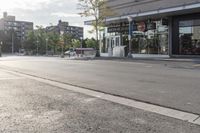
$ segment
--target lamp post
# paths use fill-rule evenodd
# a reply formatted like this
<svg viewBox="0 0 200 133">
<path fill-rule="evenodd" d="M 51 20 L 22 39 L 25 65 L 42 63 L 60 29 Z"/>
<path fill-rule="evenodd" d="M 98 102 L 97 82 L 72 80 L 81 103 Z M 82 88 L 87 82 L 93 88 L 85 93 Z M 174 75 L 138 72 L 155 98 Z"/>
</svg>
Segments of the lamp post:
<svg viewBox="0 0 200 133">
<path fill-rule="evenodd" d="M 65 44 L 61 44 L 62 46 L 61 47 L 62 49 L 61 54 L 61 58 L 64 58 L 64 46 L 63 45 Z M 60 36 L 61 34 L 60 39 L 64 40 L 64 36 L 65 32 L 64 31 L 60 31 Z"/>
<path fill-rule="evenodd" d="M 80 37 L 81 41 L 81 58 L 83 55 L 83 49 L 82 51 L 83 45 L 83 37 Z"/>
<path fill-rule="evenodd" d="M 47 50 L 48 52 L 48 38 L 44 39 L 46 40 L 46 57 L 48 55 Z"/>
<path fill-rule="evenodd" d="M 14 54 L 14 29 L 12 29 L 12 33 L 11 37 L 12 41 L 12 54 Z"/>
<path fill-rule="evenodd" d="M 129 49 L 128 58 L 132 58 L 132 49 L 131 45 L 132 33 L 132 24 L 133 18 L 130 16 L 127 17 L 129 24 L 129 33 L 128 37 L 129 43 Z"/>
<path fill-rule="evenodd" d="M 38 49 L 39 45 L 38 47 L 39 43 L 39 41 L 37 39 L 36 44 L 37 42 L 37 54 L 38 56 L 38 51 L 39 47 Z"/>
</svg>

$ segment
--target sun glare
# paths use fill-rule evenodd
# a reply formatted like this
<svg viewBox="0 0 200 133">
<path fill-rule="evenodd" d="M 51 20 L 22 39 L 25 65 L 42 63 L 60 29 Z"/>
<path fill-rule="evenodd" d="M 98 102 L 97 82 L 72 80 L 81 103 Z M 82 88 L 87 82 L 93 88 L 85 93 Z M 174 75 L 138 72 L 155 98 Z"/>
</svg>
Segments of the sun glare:
<svg viewBox="0 0 200 133">
<path fill-rule="evenodd" d="M 0 0 L 0 11 L 10 10 L 14 8 L 15 8 L 16 2 L 16 0 L 10 0 L 6 1 L 4 0 Z"/>
<path fill-rule="evenodd" d="M 40 8 L 40 7 L 45 5 L 46 4 L 47 4 L 52 1 L 55 1 L 53 0 L 32 0 L 34 1 L 30 0 L 0 0 L 0 10 L 1 12 L 6 11 L 13 11 L 15 9 L 27 9 L 25 10 L 29 9 L 32 10 Z"/>
</svg>

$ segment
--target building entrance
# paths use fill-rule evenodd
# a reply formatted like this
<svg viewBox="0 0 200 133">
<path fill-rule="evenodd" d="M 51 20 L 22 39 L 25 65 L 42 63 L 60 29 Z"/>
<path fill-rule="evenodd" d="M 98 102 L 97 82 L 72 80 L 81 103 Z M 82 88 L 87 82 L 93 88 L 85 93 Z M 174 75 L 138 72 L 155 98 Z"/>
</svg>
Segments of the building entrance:
<svg viewBox="0 0 200 133">
<path fill-rule="evenodd" d="M 122 46 L 121 41 L 121 37 L 119 36 L 110 36 L 106 38 L 106 43 L 108 50 L 108 56 L 113 57 L 111 56 L 118 57 L 124 57 L 125 55 L 125 49 L 124 51 L 125 46 Z"/>
<path fill-rule="evenodd" d="M 173 21 L 173 40 L 172 49 L 173 55 L 193 56 L 199 56 L 200 54 L 200 14 L 192 14 L 194 15 L 179 16 L 174 18 Z"/>
<path fill-rule="evenodd" d="M 200 55 L 200 19 L 194 19 L 196 20 L 192 19 L 194 20 L 187 20 L 179 21 L 179 53 L 182 55 Z"/>
</svg>

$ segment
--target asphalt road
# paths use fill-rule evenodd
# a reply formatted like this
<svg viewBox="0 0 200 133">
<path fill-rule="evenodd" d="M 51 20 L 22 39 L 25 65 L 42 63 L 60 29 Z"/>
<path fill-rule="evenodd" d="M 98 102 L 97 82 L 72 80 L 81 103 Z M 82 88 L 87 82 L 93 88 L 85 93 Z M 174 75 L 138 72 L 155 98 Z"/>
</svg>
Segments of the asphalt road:
<svg viewBox="0 0 200 133">
<path fill-rule="evenodd" d="M 58 81 L 72 84 L 92 89 L 126 97 L 164 106 L 186 111 L 198 114 L 200 114 L 200 67 L 198 62 L 187 62 L 153 61 L 138 61 L 140 60 L 125 62 L 127 61 L 115 61 L 93 60 L 81 61 L 67 60 L 58 58 L 38 57 L 3 57 L 0 62 L 0 67 L 3 67 L 7 69 L 15 70 L 34 75 Z"/>
<path fill-rule="evenodd" d="M 7 133 L 38 133 L 102 133 L 199 133 L 200 129 L 200 126 L 194 125 L 186 122 L 147 112 L 134 108 L 124 106 L 92 97 L 70 91 L 53 86 L 17 75 L 4 72 L 0 70 L 0 132 Z"/>
</svg>

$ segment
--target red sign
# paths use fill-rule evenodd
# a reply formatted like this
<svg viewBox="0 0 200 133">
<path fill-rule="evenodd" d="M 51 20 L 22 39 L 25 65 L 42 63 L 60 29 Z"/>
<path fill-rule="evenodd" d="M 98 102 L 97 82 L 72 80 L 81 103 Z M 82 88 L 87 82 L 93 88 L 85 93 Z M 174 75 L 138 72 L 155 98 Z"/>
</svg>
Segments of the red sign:
<svg viewBox="0 0 200 133">
<path fill-rule="evenodd" d="M 146 26 L 145 22 L 141 22 L 137 24 L 139 25 L 137 27 L 138 31 L 140 31 L 145 32 L 146 30 Z"/>
</svg>

